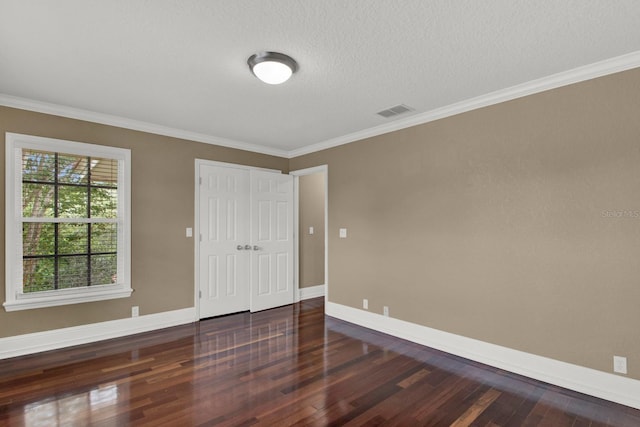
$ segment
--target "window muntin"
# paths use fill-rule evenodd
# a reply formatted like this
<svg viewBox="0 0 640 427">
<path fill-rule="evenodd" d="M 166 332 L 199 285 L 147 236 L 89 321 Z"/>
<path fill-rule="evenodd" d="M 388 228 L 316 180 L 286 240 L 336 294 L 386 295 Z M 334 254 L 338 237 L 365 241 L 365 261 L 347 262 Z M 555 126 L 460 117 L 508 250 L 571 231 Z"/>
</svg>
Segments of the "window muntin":
<svg viewBox="0 0 640 427">
<path fill-rule="evenodd" d="M 130 150 L 7 133 L 7 153 L 6 225 L 7 231 L 7 276 L 5 310 L 13 310 L 129 296 L 131 292 L 130 281 L 130 215 L 129 210 Z"/>
<path fill-rule="evenodd" d="M 62 153 L 22 149 L 22 205 L 23 227 L 23 292 L 26 293 L 115 283 L 117 276 L 117 192 L 118 162 L 113 159 L 100 158 Z M 84 218 L 89 222 L 57 222 L 56 218 Z M 95 218 L 110 222 L 94 222 Z M 40 222 L 46 218 L 52 222 Z"/>
</svg>

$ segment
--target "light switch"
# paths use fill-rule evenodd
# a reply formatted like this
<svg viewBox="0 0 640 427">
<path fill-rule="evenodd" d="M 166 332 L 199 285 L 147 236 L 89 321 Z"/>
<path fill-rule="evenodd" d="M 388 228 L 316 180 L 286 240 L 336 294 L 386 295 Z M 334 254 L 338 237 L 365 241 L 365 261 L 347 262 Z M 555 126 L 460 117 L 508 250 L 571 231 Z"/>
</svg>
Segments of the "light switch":
<svg viewBox="0 0 640 427">
<path fill-rule="evenodd" d="M 193 232 L 192 228 L 186 228 L 186 237 L 191 237 L 193 236 Z"/>
<path fill-rule="evenodd" d="M 339 237 L 342 238 L 346 238 L 347 236 L 347 229 L 345 228 L 340 228 L 339 231 Z"/>
<path fill-rule="evenodd" d="M 312 235 L 314 234 L 314 228 L 315 227 L 311 226 L 309 228 L 309 234 Z"/>
</svg>

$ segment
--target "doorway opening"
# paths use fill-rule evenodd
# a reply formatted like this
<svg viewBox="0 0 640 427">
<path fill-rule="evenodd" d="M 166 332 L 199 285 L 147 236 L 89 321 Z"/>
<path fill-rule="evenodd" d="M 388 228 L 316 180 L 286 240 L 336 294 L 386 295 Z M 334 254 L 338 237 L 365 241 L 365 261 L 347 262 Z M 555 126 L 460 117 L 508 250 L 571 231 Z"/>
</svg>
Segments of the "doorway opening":
<svg viewBox="0 0 640 427">
<path fill-rule="evenodd" d="M 314 167 L 290 172 L 294 177 L 294 198 L 295 218 L 294 225 L 296 232 L 295 249 L 295 275 L 297 286 L 296 301 L 323 296 L 327 302 L 328 298 L 328 165 Z"/>
</svg>

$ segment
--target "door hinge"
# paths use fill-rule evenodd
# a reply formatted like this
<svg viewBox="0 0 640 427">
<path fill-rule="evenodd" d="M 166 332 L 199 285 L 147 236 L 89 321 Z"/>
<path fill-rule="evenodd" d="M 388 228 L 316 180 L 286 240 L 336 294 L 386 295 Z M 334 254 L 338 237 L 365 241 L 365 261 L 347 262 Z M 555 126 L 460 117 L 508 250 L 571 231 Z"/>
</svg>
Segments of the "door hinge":
<svg viewBox="0 0 640 427">
<path fill-rule="evenodd" d="M 199 177 L 199 185 L 202 185 L 203 181 L 202 177 Z"/>
<path fill-rule="evenodd" d="M 199 234 L 199 241 L 202 242 L 202 234 Z"/>
<path fill-rule="evenodd" d="M 201 300 L 202 296 L 202 292 L 200 289 L 199 293 L 199 297 Z"/>
</svg>

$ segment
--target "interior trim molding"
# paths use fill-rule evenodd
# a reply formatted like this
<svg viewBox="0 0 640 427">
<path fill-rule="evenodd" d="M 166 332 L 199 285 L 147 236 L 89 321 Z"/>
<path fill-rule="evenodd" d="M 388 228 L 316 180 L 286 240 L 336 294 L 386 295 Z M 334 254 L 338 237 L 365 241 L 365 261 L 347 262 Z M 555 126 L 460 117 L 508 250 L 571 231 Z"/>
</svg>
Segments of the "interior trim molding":
<svg viewBox="0 0 640 427">
<path fill-rule="evenodd" d="M 2 338 L 0 338 L 0 359 L 3 359 L 78 345 L 140 333 L 195 322 L 196 318 L 195 307 L 182 309 L 140 316 L 71 327 Z"/>
<path fill-rule="evenodd" d="M 0 106 L 4 106 L 102 124 L 161 135 L 281 157 L 289 159 L 368 138 L 418 125 L 488 106 L 568 85 L 640 67 L 640 50 L 630 53 L 572 69 L 479 96 L 381 125 L 344 135 L 290 151 L 193 132 L 97 112 L 3 94 L 0 94 Z"/>
<path fill-rule="evenodd" d="M 3 94 L 0 94 L 0 106 L 4 106 L 19 109 L 85 121 L 170 137 L 231 148 L 287 158 L 288 152 L 284 150 L 208 135 L 169 127 L 137 120 L 76 108 Z"/>
<path fill-rule="evenodd" d="M 511 372 L 603 399 L 640 409 L 640 381 L 528 353 L 473 339 L 366 311 L 327 301 L 325 310 L 327 315 L 387 334 Z"/>
<path fill-rule="evenodd" d="M 304 300 L 319 297 L 325 296 L 325 284 L 310 287 L 300 288 L 299 291 L 299 300 Z"/>
<path fill-rule="evenodd" d="M 466 112 L 568 85 L 640 67 L 640 50 L 631 53 L 572 69 L 472 98 L 422 113 L 417 114 L 388 123 L 341 136 L 288 152 L 289 158 L 293 158 L 391 132 L 430 122 Z"/>
</svg>

